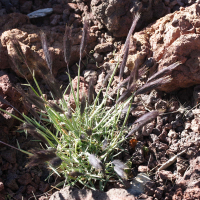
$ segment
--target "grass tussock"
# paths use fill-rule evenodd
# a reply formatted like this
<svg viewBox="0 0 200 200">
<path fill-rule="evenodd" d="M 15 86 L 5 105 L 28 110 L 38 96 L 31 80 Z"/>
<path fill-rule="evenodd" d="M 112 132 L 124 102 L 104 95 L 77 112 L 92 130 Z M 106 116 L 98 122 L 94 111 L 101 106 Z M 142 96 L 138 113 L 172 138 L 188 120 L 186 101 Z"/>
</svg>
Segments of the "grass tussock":
<svg viewBox="0 0 200 200">
<path fill-rule="evenodd" d="M 126 173 L 127 165 L 118 159 L 118 156 L 126 150 L 122 146 L 128 137 L 133 135 L 135 131 L 140 130 L 144 125 L 153 120 L 159 115 L 159 111 L 151 111 L 134 122 L 138 125 L 128 133 L 126 128 L 129 113 L 138 106 L 132 104 L 134 96 L 148 92 L 171 80 L 169 76 L 161 77 L 161 75 L 169 73 L 165 71 L 150 78 L 144 86 L 136 90 L 139 66 L 136 65 L 128 78 L 121 82 L 115 92 L 119 94 L 119 88 L 128 84 L 127 90 L 122 95 L 117 97 L 115 105 L 107 109 L 106 104 L 109 97 L 108 93 L 118 67 L 117 64 L 114 70 L 109 72 L 103 83 L 106 89 L 103 99 L 99 98 L 101 93 L 104 88 L 102 87 L 95 98 L 94 89 L 94 81 L 91 79 L 89 83 L 89 87 L 87 96 L 82 95 L 83 97 L 79 103 L 80 65 L 81 59 L 87 43 L 87 37 L 89 33 L 89 23 L 86 15 L 84 22 L 80 50 L 80 59 L 78 69 L 77 93 L 73 90 L 71 78 L 69 72 L 69 64 L 71 53 L 72 40 L 71 39 L 71 28 L 66 26 L 63 42 L 64 48 L 64 58 L 68 69 L 70 94 L 73 96 L 76 105 L 74 110 L 71 109 L 69 100 L 65 100 L 64 96 L 52 73 L 52 60 L 48 49 L 45 35 L 41 32 L 41 40 L 44 53 L 48 68 L 48 70 L 38 66 L 38 70 L 42 73 L 45 82 L 51 92 L 53 99 L 58 101 L 49 101 L 44 98 L 39 85 L 32 71 L 28 68 L 37 87 L 37 91 L 29 84 L 30 90 L 26 94 L 19 85 L 16 89 L 22 94 L 24 103 L 29 109 L 33 117 L 28 117 L 22 113 L 23 120 L 16 118 L 23 122 L 20 128 L 40 141 L 45 145 L 45 149 L 34 149 L 30 152 L 26 152 L 20 149 L 19 150 L 29 155 L 30 160 L 26 167 L 31 167 L 46 163 L 51 171 L 50 175 L 55 174 L 65 177 L 64 185 L 68 185 L 75 186 L 80 184 L 88 188 L 104 190 L 107 184 L 110 180 L 117 179 L 123 180 L 128 178 L 129 174 Z M 134 20 L 126 40 L 124 47 L 124 57 L 120 67 L 119 79 L 122 80 L 124 69 L 128 55 L 130 39 L 139 18 L 139 14 L 137 14 Z M 13 40 L 13 44 L 19 58 L 23 63 L 27 63 L 18 41 Z M 10 105 L 6 100 L 0 97 L 0 101 L 5 104 Z M 122 125 L 119 126 L 122 114 L 125 115 Z M 169 70 L 178 65 L 174 64 Z M 37 110 L 32 108 L 36 106 Z M 0 110 L 7 113 L 7 112 L 1 109 Z"/>
</svg>

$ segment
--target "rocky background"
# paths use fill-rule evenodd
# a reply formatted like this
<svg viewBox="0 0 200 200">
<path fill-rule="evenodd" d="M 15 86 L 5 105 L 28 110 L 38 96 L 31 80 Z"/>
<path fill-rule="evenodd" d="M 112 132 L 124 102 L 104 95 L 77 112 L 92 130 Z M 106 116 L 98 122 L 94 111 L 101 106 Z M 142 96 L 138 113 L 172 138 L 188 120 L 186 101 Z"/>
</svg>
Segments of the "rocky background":
<svg viewBox="0 0 200 200">
<path fill-rule="evenodd" d="M 12 47 L 10 39 L 13 34 L 19 40 L 30 68 L 35 70 L 43 92 L 48 96 L 48 90 L 41 78 L 41 74 L 37 71 L 37 67 L 47 67 L 40 39 L 40 30 L 46 34 L 49 48 L 53 59 L 53 74 L 62 85 L 67 85 L 69 76 L 65 75 L 66 67 L 63 56 L 63 38 L 66 23 L 72 27 L 72 34 L 73 42 L 71 58 L 69 66 L 71 75 L 75 78 L 72 82 L 76 83 L 77 68 L 76 64 L 79 60 L 79 51 L 82 32 L 82 22 L 85 15 L 89 16 L 90 22 L 90 32 L 87 41 L 87 49 L 84 53 L 81 68 L 81 79 L 82 89 L 86 92 L 90 78 L 96 80 L 95 91 L 99 90 L 106 75 L 117 63 L 126 37 L 136 12 L 140 12 L 141 16 L 132 39 L 131 47 L 125 72 L 126 78 L 137 61 L 141 67 L 149 66 L 149 76 L 177 61 L 182 61 L 180 65 L 169 73 L 173 78 L 172 82 L 161 86 L 159 91 L 153 91 L 147 95 L 142 95 L 135 98 L 138 108 L 131 113 L 133 120 L 150 110 L 162 108 L 168 114 L 160 116 L 154 121 L 146 125 L 140 133 L 136 134 L 137 143 L 134 149 L 130 149 L 130 157 L 133 156 L 133 173 L 134 177 L 141 173 L 150 174 L 150 179 L 142 186 L 142 190 L 138 193 L 130 190 L 130 182 L 125 186 L 119 183 L 108 186 L 108 192 L 104 193 L 85 190 L 79 190 L 68 187 L 52 195 L 57 190 L 52 187 L 62 180 L 55 176 L 46 181 L 49 172 L 45 167 L 26 169 L 27 156 L 23 154 L 0 144 L 0 200 L 9 199 L 21 200 L 36 199 L 81 199 L 131 199 L 181 199 L 200 199 L 200 124 L 200 111 L 199 107 L 200 95 L 200 40 L 200 4 L 192 0 L 144 0 L 140 1 L 122 0 L 10 0 L 0 0 L 0 94 L 21 112 L 28 113 L 28 111 L 21 102 L 19 93 L 15 90 L 15 86 L 20 83 L 25 83 L 24 77 L 13 64 L 15 53 Z M 15 130 L 19 123 L 7 114 L 0 113 L 0 140 L 16 146 L 16 139 L 22 149 L 28 150 L 38 145 L 24 135 Z M 158 167 L 187 147 L 188 151 L 177 157 L 176 162 L 166 169 L 158 172 Z M 15 114 L 13 108 L 0 102 L 0 108 L 5 109 L 9 112 Z M 31 77 L 25 65 L 23 71 L 31 82 Z M 31 12 L 46 8 L 45 12 L 35 14 Z M 119 81 L 116 75 L 112 88 L 114 89 Z M 148 155 L 145 154 L 144 145 L 149 149 Z M 140 78 L 141 85 L 147 80 Z M 107 105 L 113 105 L 112 100 Z M 126 89 L 122 88 L 121 93 Z"/>
</svg>

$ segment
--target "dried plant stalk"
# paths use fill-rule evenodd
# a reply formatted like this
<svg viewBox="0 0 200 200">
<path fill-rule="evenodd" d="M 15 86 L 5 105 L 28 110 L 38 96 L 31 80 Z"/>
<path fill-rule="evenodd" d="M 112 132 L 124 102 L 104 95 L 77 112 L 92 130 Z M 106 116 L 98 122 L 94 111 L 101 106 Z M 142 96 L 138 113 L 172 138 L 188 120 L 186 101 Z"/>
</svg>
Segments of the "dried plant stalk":
<svg viewBox="0 0 200 200">
<path fill-rule="evenodd" d="M 40 34 L 41 38 L 42 46 L 44 53 L 46 61 L 52 75 L 52 59 L 50 54 L 48 48 L 46 40 L 46 37 L 44 32 L 41 32 Z"/>
</svg>

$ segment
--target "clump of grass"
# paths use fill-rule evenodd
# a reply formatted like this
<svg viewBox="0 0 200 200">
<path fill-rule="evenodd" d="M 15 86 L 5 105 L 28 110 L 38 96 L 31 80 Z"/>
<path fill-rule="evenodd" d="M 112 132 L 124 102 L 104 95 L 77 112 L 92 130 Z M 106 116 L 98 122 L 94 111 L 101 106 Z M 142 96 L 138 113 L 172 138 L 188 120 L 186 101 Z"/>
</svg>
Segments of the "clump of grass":
<svg viewBox="0 0 200 200">
<path fill-rule="evenodd" d="M 78 69 L 78 74 L 77 93 L 73 90 L 71 77 L 69 73 L 69 79 L 70 93 L 73 97 L 76 105 L 74 110 L 71 109 L 69 100 L 66 101 L 64 97 L 65 93 L 61 92 L 60 88 L 52 74 L 52 62 L 45 37 L 44 33 L 41 34 L 42 44 L 48 67 L 50 72 L 48 72 L 42 68 L 38 68 L 43 74 L 43 78 L 51 91 L 53 99 L 59 99 L 59 105 L 55 101 L 50 103 L 44 98 L 42 92 L 36 79 L 33 71 L 29 69 L 33 77 L 34 82 L 37 87 L 37 92 L 28 82 L 28 85 L 32 91 L 27 94 L 18 86 L 18 90 L 26 100 L 25 103 L 29 107 L 33 117 L 28 117 L 22 113 L 23 120 L 15 117 L 23 123 L 20 127 L 45 144 L 46 149 L 34 150 L 30 152 L 25 152 L 19 148 L 20 151 L 27 153 L 30 157 L 30 161 L 27 166 L 30 167 L 46 162 L 51 170 L 51 175 L 54 173 L 65 178 L 64 185 L 76 186 L 81 185 L 95 190 L 97 188 L 103 191 L 108 181 L 112 179 L 127 179 L 128 175 L 125 172 L 127 165 L 118 159 L 118 155 L 125 151 L 122 147 L 122 145 L 126 138 L 126 124 L 130 112 L 133 108 L 132 101 L 135 94 L 139 94 L 150 91 L 164 82 L 169 81 L 169 77 L 151 82 L 144 86 L 136 92 L 136 77 L 132 72 L 130 77 L 125 82 L 130 82 L 127 90 L 122 96 L 117 99 L 116 104 L 109 109 L 106 108 L 106 102 L 109 97 L 108 92 L 118 67 L 118 64 L 115 68 L 109 75 L 109 79 L 103 100 L 99 100 L 100 93 L 103 89 L 103 86 L 94 98 L 94 91 L 93 80 L 90 81 L 89 88 L 87 96 L 82 95 L 82 101 L 79 100 L 80 64 L 82 55 L 87 41 L 88 27 L 87 17 L 85 20 L 80 50 L 80 59 Z M 69 48 L 64 50 L 64 56 L 68 68 L 71 49 L 71 30 L 67 26 L 64 38 L 64 47 Z M 130 37 L 140 15 L 137 15 L 134 21 L 127 41 L 125 47 L 126 54 L 120 68 L 120 78 L 122 78 L 124 67 L 127 59 Z M 159 114 L 158 111 L 155 111 L 136 122 L 140 127 L 152 120 Z M 16 42 L 17 46 L 16 52 L 28 66 L 24 55 L 21 55 L 20 44 Z M 120 117 L 125 112 L 126 116 L 123 125 L 119 126 Z M 34 104 L 40 111 L 36 112 L 32 107 Z M 0 98 L 2 102 L 10 105 L 8 102 Z M 132 129 L 128 136 L 132 135 L 134 132 Z M 1 109 L 0 110 L 7 113 L 7 112 Z"/>
</svg>

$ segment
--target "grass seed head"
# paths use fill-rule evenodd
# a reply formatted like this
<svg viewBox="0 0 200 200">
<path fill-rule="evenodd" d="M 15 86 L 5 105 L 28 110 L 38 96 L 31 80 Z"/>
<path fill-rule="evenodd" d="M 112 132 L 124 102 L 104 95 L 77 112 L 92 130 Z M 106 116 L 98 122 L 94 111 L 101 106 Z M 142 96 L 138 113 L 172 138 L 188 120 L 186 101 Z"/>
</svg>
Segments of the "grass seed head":
<svg viewBox="0 0 200 200">
<path fill-rule="evenodd" d="M 52 75 L 52 59 L 48 49 L 46 38 L 46 36 L 44 32 L 41 32 L 40 34 L 41 38 L 42 46 L 44 53 L 47 64 L 47 66 L 48 66 L 51 73 Z"/>
<path fill-rule="evenodd" d="M 88 160 L 89 158 L 89 163 L 97 170 L 102 170 L 103 169 L 102 165 L 103 166 L 102 162 L 93 154 L 90 154 Z"/>
<path fill-rule="evenodd" d="M 30 150 L 32 151 L 30 152 L 34 154 L 30 156 L 30 160 L 28 164 L 27 163 L 27 167 L 31 167 L 36 166 L 42 164 L 43 164 L 47 161 L 49 161 L 56 157 L 57 157 L 55 153 L 56 151 L 55 149 L 45 150 L 40 150 L 32 149 L 34 150 Z"/>
</svg>

